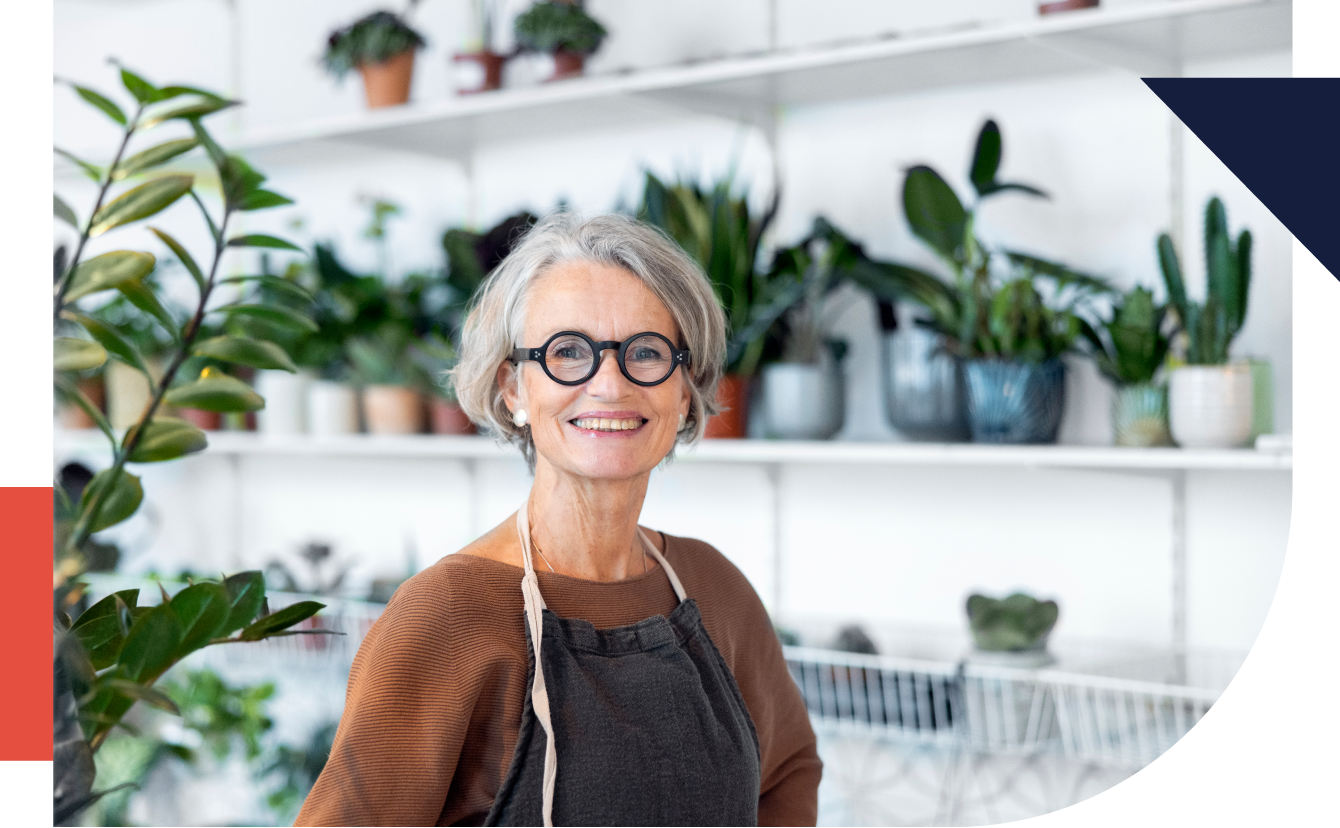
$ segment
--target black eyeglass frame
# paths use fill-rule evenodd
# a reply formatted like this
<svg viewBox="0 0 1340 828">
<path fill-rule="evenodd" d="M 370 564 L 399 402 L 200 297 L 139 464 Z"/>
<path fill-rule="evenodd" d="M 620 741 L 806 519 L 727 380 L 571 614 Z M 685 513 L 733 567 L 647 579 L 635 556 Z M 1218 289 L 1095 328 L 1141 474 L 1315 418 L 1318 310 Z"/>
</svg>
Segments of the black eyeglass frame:
<svg viewBox="0 0 1340 828">
<path fill-rule="evenodd" d="M 691 364 L 691 354 L 689 350 L 676 348 L 666 336 L 654 331 L 647 331 L 635 334 L 622 341 L 596 341 L 581 332 L 568 330 L 555 333 L 540 348 L 514 348 L 510 358 L 513 363 L 528 361 L 538 362 L 550 379 L 561 385 L 574 386 L 587 382 L 597 374 L 603 362 L 603 350 L 615 350 L 617 363 L 623 376 L 631 382 L 642 387 L 652 387 L 666 382 L 680 365 L 688 368 Z M 653 336 L 668 344 L 671 356 L 671 368 L 662 379 L 651 382 L 635 379 L 626 368 L 625 355 L 628 347 L 636 340 L 646 336 Z M 556 340 L 566 336 L 576 336 L 591 345 L 593 357 L 591 369 L 585 377 L 575 380 L 558 379 L 550 370 L 545 360 L 545 354 L 549 346 Z"/>
</svg>

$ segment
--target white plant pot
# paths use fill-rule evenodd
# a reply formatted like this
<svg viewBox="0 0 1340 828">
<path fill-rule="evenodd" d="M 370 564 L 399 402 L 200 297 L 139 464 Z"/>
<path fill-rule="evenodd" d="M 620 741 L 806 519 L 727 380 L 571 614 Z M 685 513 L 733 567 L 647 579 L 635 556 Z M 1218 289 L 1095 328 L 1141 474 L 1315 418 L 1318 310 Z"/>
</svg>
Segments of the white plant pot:
<svg viewBox="0 0 1340 828">
<path fill-rule="evenodd" d="M 766 366 L 763 372 L 763 407 L 768 436 L 786 439 L 811 440 L 830 438 L 842 428 L 844 416 L 844 386 L 841 374 L 834 366 L 780 363 Z"/>
<path fill-rule="evenodd" d="M 307 393 L 311 380 L 308 376 L 280 370 L 264 370 L 256 372 L 255 383 L 256 390 L 266 401 L 265 407 L 256 412 L 258 432 L 269 435 L 293 435 L 307 433 Z"/>
<path fill-rule="evenodd" d="M 324 436 L 359 433 L 358 393 L 352 386 L 332 381 L 316 380 L 309 383 L 307 390 L 307 418 L 308 432 L 314 435 Z"/>
<path fill-rule="evenodd" d="M 1253 419 L 1253 381 L 1250 366 L 1244 362 L 1217 366 L 1185 366 L 1172 370 L 1169 381 L 1169 411 L 1171 434 L 1178 445 L 1187 448 L 1234 448 L 1246 445 L 1251 435 Z"/>
</svg>

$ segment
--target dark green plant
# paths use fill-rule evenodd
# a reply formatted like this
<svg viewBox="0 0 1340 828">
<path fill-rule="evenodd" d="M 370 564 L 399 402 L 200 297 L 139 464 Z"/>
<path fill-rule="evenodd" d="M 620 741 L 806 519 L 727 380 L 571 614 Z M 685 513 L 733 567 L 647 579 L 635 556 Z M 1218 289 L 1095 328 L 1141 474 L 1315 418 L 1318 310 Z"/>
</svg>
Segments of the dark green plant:
<svg viewBox="0 0 1340 828">
<path fill-rule="evenodd" d="M 1151 291 L 1138 285 L 1113 304 L 1111 319 L 1102 322 L 1102 334 L 1086 321 L 1081 322 L 1082 331 L 1091 348 L 1090 352 L 1100 372 L 1119 387 L 1151 383 L 1167 356 L 1170 342 L 1163 329 L 1167 306 L 1156 306 Z"/>
<path fill-rule="evenodd" d="M 108 438 L 112 465 L 92 476 L 75 502 L 60 484 L 55 487 L 58 546 L 54 550 L 54 820 L 68 820 L 105 792 L 92 792 L 95 774 L 92 754 L 137 700 L 175 711 L 175 704 L 152 685 L 174 663 L 206 645 L 292 634 L 287 629 L 322 608 L 311 602 L 268 614 L 261 573 L 243 573 L 221 581 L 196 583 L 156 606 L 139 606 L 137 589 L 105 597 L 73 620 L 67 614 L 83 588 L 75 581 L 86 567 L 85 551 L 94 534 L 126 520 L 137 511 L 144 497 L 140 478 L 126 470 L 129 464 L 164 462 L 205 449 L 206 435 L 185 421 L 158 415 L 164 405 L 228 412 L 254 411 L 265 403 L 246 383 L 210 367 L 198 378 L 175 382 L 185 362 L 193 356 L 206 356 L 230 365 L 286 368 L 287 356 L 272 341 L 229 335 L 201 339 L 211 321 L 255 317 L 310 326 L 310 320 L 249 302 L 212 302 L 224 251 L 237 247 L 300 249 L 278 238 L 262 234 L 228 235 L 235 213 L 289 204 L 291 200 L 262 188 L 265 178 L 238 156 L 225 153 L 205 129 L 201 119 L 235 104 L 210 92 L 186 86 L 157 87 L 125 68 L 120 79 L 135 104 L 130 113 L 94 90 L 70 83 L 76 94 L 120 125 L 124 133 L 109 165 L 103 168 L 57 149 L 98 184 L 95 202 L 82 224 L 73 209 L 57 196 L 54 213 L 81 233 L 73 256 L 57 271 L 53 289 L 55 382 L 57 394 L 83 409 Z M 87 240 L 155 215 L 188 195 L 199 209 L 214 246 L 204 268 L 166 231 L 149 228 L 189 272 L 197 289 L 197 305 L 184 322 L 168 312 L 153 280 L 156 258 L 148 252 L 117 250 L 83 260 Z M 102 366 L 110 356 L 145 374 L 151 399 L 137 422 L 120 436 L 73 382 L 78 373 Z M 161 378 L 154 377 L 122 318 L 95 318 L 81 302 L 114 289 L 169 341 Z M 213 213 L 197 191 L 194 175 L 162 171 L 163 164 L 198 148 L 203 149 L 219 178 L 221 203 Z M 126 149 L 135 136 L 173 119 L 191 125 L 193 137 L 168 141 L 126 158 Z M 148 180 L 123 189 L 119 182 L 142 176 Z"/>
<path fill-rule="evenodd" d="M 1196 303 L 1188 298 L 1178 258 L 1171 239 L 1166 233 L 1158 236 L 1157 249 L 1170 304 L 1176 313 L 1181 329 L 1187 334 L 1186 363 L 1194 365 L 1219 365 L 1228 363 L 1230 344 L 1243 325 L 1247 311 L 1251 277 L 1252 236 L 1249 230 L 1242 230 L 1235 244 L 1229 234 L 1225 209 L 1219 197 L 1212 197 L 1206 205 L 1204 224 L 1204 239 L 1207 281 L 1207 294 L 1205 303 Z"/>
<path fill-rule="evenodd" d="M 425 39 L 399 16 L 389 11 L 377 11 L 362 18 L 349 26 L 332 32 L 329 36 L 322 62 L 328 72 L 339 79 L 361 65 L 382 63 L 404 52 L 423 48 Z"/>
<path fill-rule="evenodd" d="M 483 281 L 507 256 L 538 218 L 528 211 L 522 211 L 505 218 L 493 227 L 480 234 L 463 228 L 450 229 L 443 234 L 442 243 L 447 262 L 446 271 L 446 283 L 448 295 L 442 309 L 447 319 L 448 329 L 447 340 L 459 344 L 459 335 L 471 302 Z"/>
<path fill-rule="evenodd" d="M 637 211 L 638 219 L 661 229 L 703 267 L 725 312 L 730 335 L 726 371 L 748 377 L 756 373 L 763 355 L 767 325 L 750 327 L 763 306 L 774 298 L 767 295 L 766 278 L 758 272 L 758 256 L 762 237 L 776 215 L 780 202 L 778 192 L 763 215 L 751 215 L 746 197 L 732 195 L 733 177 L 727 176 L 705 191 L 697 183 L 682 181 L 669 186 L 647 170 L 641 203 Z"/>
<path fill-rule="evenodd" d="M 978 594 L 968 597 L 966 608 L 972 634 L 978 649 L 986 651 L 1017 651 L 1041 648 L 1059 618 L 1059 608 L 1055 601 L 1039 601 L 1024 593 L 1015 593 L 1003 599 L 994 599 Z"/>
<path fill-rule="evenodd" d="M 977 199 L 967 208 L 944 179 L 930 166 L 920 165 L 907 169 L 901 198 L 909 227 L 940 259 L 952 274 L 949 281 L 916 268 L 893 263 L 863 264 L 862 277 L 878 296 L 895 295 L 923 306 L 929 313 L 928 325 L 944 336 L 947 349 L 961 357 L 997 357 L 1032 360 L 1050 358 L 1072 347 L 1079 330 L 1072 316 L 1091 297 L 1111 290 L 1105 281 L 1060 264 L 1013 250 L 994 251 L 975 234 L 976 209 L 985 198 L 1012 191 L 1043 197 L 1047 194 L 1031 185 L 996 180 L 1003 151 L 1000 131 L 994 120 L 987 120 L 979 133 L 968 175 Z M 993 265 L 997 254 L 1004 260 L 1005 277 Z M 1037 290 L 1036 277 L 1043 277 L 1050 283 L 1045 291 Z"/>
<path fill-rule="evenodd" d="M 878 655 L 878 649 L 864 629 L 859 625 L 849 625 L 839 629 L 832 649 L 859 654 Z"/>
<path fill-rule="evenodd" d="M 517 45 L 521 50 L 548 53 L 564 51 L 588 54 L 595 52 L 607 34 L 606 29 L 586 12 L 580 3 L 575 0 L 540 0 L 515 19 L 514 28 Z"/>
</svg>

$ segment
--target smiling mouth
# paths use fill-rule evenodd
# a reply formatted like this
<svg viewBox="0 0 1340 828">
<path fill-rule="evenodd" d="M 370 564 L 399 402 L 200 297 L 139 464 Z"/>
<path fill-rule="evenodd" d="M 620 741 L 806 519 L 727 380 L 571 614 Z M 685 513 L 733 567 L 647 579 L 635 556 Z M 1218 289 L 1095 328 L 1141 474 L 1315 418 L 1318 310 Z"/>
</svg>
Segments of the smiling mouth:
<svg viewBox="0 0 1340 828">
<path fill-rule="evenodd" d="M 641 427 L 648 420 L 641 418 L 618 419 L 602 418 L 580 418 L 568 421 L 577 428 L 594 431 L 607 432 L 631 431 Z"/>
</svg>

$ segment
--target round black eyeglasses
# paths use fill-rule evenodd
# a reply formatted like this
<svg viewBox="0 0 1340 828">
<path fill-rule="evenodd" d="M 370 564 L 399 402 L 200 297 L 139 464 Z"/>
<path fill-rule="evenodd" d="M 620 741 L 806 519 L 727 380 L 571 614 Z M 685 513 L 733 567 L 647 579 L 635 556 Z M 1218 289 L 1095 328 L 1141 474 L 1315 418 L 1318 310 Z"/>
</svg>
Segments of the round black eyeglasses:
<svg viewBox="0 0 1340 828">
<path fill-rule="evenodd" d="M 595 341 L 578 331 L 563 331 L 554 335 L 541 348 L 515 348 L 511 356 L 512 362 L 537 361 L 550 378 L 559 384 L 573 386 L 589 381 L 599 371 L 601 351 L 615 350 L 620 371 L 629 381 L 641 386 L 655 386 L 667 380 L 678 366 L 691 364 L 690 350 L 675 348 L 667 337 L 655 332 L 645 332 L 634 335 L 623 341 Z"/>
</svg>

